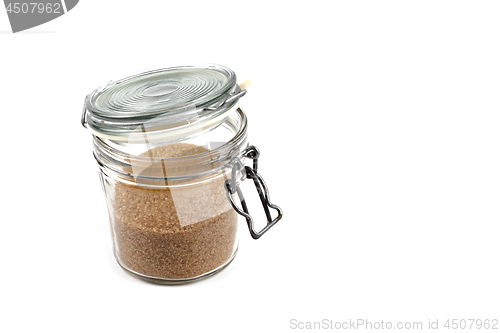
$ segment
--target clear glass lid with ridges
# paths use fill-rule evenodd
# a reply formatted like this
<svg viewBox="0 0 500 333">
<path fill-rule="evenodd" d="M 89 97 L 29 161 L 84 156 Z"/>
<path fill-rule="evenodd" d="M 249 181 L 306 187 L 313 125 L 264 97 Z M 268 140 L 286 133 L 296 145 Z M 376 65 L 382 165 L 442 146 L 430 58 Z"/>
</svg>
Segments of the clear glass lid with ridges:
<svg viewBox="0 0 500 333">
<path fill-rule="evenodd" d="M 223 122 L 228 112 L 236 107 L 238 100 L 247 92 L 241 90 L 236 81 L 236 74 L 228 68 L 218 65 L 204 65 L 202 66 L 183 66 L 160 69 L 141 73 L 105 85 L 97 89 L 86 97 L 82 118 L 82 124 L 90 129 L 97 136 L 117 141 L 126 142 L 143 141 L 146 133 L 149 140 L 173 141 L 198 135 L 217 126 Z"/>
</svg>

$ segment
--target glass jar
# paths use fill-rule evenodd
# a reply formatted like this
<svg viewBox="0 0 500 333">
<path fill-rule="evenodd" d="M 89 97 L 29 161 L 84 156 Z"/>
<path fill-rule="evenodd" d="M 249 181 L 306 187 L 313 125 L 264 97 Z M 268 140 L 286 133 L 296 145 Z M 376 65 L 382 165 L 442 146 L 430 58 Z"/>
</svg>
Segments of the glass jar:
<svg viewBox="0 0 500 333">
<path fill-rule="evenodd" d="M 228 68 L 217 65 L 175 67 L 146 72 L 109 83 L 97 89 L 86 97 L 81 122 L 92 132 L 94 156 L 99 166 L 99 175 L 106 199 L 111 227 L 115 258 L 122 268 L 136 276 L 157 283 L 173 284 L 191 282 L 217 273 L 229 264 L 235 257 L 238 245 L 238 215 L 245 217 L 252 238 L 257 239 L 283 217 L 281 209 L 271 203 L 266 185 L 257 171 L 259 151 L 256 147 L 248 145 L 246 116 L 237 103 L 247 92 L 236 83 L 236 75 Z M 259 232 L 254 229 L 253 221 L 238 183 L 250 177 L 256 186 L 267 217 L 266 227 Z M 247 159 L 253 160 L 253 167 L 244 166 Z M 270 208 L 277 210 L 277 217 L 272 219 Z"/>
</svg>

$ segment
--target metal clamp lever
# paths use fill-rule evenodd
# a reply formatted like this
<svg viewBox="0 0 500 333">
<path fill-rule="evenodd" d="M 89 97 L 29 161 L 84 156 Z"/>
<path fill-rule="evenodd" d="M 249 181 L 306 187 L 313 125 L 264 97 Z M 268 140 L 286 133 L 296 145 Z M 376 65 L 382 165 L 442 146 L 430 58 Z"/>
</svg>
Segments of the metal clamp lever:
<svg viewBox="0 0 500 333">
<path fill-rule="evenodd" d="M 247 92 L 247 90 L 245 89 L 238 92 L 239 93 L 230 94 L 230 97 L 223 101 L 218 105 L 215 107 L 206 107 L 201 110 L 202 112 L 207 111 L 217 111 L 227 104 L 244 96 Z"/>
<path fill-rule="evenodd" d="M 267 219 L 267 225 L 261 230 L 259 232 L 255 231 L 254 226 L 253 219 L 250 215 L 242 192 L 236 180 L 236 172 L 238 169 L 243 170 L 243 165 L 239 159 L 235 161 L 233 165 L 231 178 L 226 180 L 225 183 L 226 195 L 235 211 L 246 218 L 249 230 L 253 239 L 258 239 L 281 219 L 283 215 L 281 208 L 271 203 L 270 200 L 268 189 L 262 177 L 257 173 L 258 159 L 260 152 L 256 147 L 250 146 L 244 151 L 243 156 L 253 160 L 253 169 L 248 166 L 244 166 L 245 173 L 243 175 L 243 180 L 246 178 L 250 178 L 253 180 L 258 192 L 260 199 L 265 211 Z M 236 205 L 232 198 L 232 194 L 237 193 L 240 201 L 242 209 Z M 278 212 L 278 216 L 274 219 L 272 219 L 269 208 L 273 208 Z"/>
</svg>

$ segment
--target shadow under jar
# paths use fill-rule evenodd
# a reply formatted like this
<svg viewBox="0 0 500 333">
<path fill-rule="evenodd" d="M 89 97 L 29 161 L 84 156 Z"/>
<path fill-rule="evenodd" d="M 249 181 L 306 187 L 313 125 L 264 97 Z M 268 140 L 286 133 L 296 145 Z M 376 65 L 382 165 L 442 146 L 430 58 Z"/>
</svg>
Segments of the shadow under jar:
<svg viewBox="0 0 500 333">
<path fill-rule="evenodd" d="M 99 174 L 107 203 L 116 259 L 122 268 L 136 276 L 152 282 L 170 284 L 186 283 L 213 275 L 228 265 L 234 258 L 238 245 L 238 215 L 245 218 L 253 238 L 258 238 L 282 218 L 282 210 L 270 202 L 266 185 L 257 171 L 259 152 L 257 148 L 247 144 L 247 115 L 236 105 L 246 91 L 237 84 L 235 74 L 228 68 L 216 65 L 175 67 L 142 73 L 100 87 L 86 97 L 81 124 L 92 131 L 94 156 L 99 166 Z M 267 226 L 259 232 L 254 230 L 253 222 L 238 183 L 250 177 L 255 184 L 267 217 Z M 245 166 L 245 159 L 253 160 L 253 167 Z M 272 218 L 270 208 L 277 210 L 277 217 Z"/>
</svg>

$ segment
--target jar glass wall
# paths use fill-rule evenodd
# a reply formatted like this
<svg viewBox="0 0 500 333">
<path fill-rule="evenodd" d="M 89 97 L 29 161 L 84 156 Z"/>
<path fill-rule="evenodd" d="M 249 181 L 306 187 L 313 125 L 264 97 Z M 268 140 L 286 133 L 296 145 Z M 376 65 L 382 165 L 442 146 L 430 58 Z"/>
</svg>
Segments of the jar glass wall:
<svg viewBox="0 0 500 333">
<path fill-rule="evenodd" d="M 174 143 L 160 140 L 128 143 L 114 141 L 94 136 L 94 155 L 100 167 L 100 177 L 108 208 L 116 260 L 126 271 L 157 283 L 184 283 L 212 275 L 230 263 L 236 254 L 238 242 L 238 215 L 228 200 L 224 182 L 232 176 L 232 161 L 241 158 L 241 153 L 247 146 L 247 122 L 244 112 L 238 109 L 230 112 L 225 120 L 218 126 L 200 135 Z"/>
</svg>

